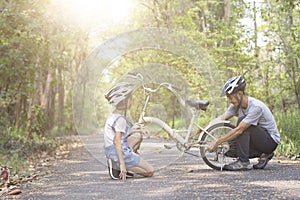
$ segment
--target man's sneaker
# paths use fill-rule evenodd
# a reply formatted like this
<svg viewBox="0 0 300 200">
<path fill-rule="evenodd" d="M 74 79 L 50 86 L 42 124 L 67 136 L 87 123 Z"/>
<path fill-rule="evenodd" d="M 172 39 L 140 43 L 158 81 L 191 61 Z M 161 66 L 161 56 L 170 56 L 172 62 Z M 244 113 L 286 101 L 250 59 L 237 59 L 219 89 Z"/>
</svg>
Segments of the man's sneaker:
<svg viewBox="0 0 300 200">
<path fill-rule="evenodd" d="M 113 159 L 109 159 L 107 160 L 109 175 L 110 177 L 115 180 L 120 179 L 120 172 L 121 172 L 120 170 L 119 163 L 112 160 Z"/>
<path fill-rule="evenodd" d="M 248 170 L 252 169 L 252 166 L 249 161 L 247 162 L 242 162 L 239 160 L 236 161 L 227 165 L 224 165 L 223 169 L 225 170 L 234 171 Z"/>
<path fill-rule="evenodd" d="M 273 158 L 274 154 L 275 153 L 268 154 L 262 153 L 259 159 L 257 164 L 253 165 L 253 168 L 256 169 L 264 169 L 268 162 Z"/>
</svg>

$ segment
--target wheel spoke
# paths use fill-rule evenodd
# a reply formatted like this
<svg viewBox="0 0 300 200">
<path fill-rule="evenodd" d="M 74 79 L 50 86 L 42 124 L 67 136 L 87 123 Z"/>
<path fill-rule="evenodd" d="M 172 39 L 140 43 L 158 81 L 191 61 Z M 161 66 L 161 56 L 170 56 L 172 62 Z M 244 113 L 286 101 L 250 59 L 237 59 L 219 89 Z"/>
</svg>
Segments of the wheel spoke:
<svg viewBox="0 0 300 200">
<path fill-rule="evenodd" d="M 203 159 L 205 163 L 209 166 L 214 169 L 221 170 L 224 165 L 225 164 L 232 161 L 233 159 L 227 156 L 226 154 L 230 149 L 230 143 L 226 142 L 220 145 L 219 146 L 216 151 L 210 153 L 207 149 L 208 145 L 204 145 L 215 140 L 219 138 L 227 133 L 235 127 L 230 124 L 216 124 L 207 130 L 208 133 L 206 133 L 201 137 L 200 142 L 201 146 L 200 147 L 200 152 Z"/>
</svg>

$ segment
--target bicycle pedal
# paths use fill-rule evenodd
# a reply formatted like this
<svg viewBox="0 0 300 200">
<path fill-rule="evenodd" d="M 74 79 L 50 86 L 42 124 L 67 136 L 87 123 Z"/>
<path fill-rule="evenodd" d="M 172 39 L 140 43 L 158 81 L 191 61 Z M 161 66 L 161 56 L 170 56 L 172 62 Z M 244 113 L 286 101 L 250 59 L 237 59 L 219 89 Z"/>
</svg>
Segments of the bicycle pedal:
<svg viewBox="0 0 300 200">
<path fill-rule="evenodd" d="M 168 149 L 172 149 L 172 146 L 168 145 L 164 145 L 164 148 Z"/>
</svg>

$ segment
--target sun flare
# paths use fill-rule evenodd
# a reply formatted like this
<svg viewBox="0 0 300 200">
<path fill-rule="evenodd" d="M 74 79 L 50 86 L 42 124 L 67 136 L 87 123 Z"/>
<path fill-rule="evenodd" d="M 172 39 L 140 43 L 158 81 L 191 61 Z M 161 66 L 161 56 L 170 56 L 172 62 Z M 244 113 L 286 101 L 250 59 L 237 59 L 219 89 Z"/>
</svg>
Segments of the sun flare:
<svg viewBox="0 0 300 200">
<path fill-rule="evenodd" d="M 61 7 L 64 11 L 64 15 L 67 15 L 74 20 L 81 21 L 81 22 L 96 21 L 103 23 L 114 23 L 119 22 L 125 19 L 129 15 L 132 4 L 132 0 L 55 0 Z"/>
</svg>

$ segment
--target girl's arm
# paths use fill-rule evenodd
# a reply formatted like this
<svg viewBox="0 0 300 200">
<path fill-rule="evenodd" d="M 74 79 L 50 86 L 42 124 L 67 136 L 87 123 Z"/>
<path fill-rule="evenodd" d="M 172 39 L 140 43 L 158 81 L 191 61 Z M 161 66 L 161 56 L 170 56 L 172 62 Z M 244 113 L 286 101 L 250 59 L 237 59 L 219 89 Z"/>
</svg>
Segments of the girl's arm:
<svg viewBox="0 0 300 200">
<path fill-rule="evenodd" d="M 124 180 L 126 179 L 126 174 L 127 172 L 123 156 L 122 147 L 122 134 L 124 133 L 120 132 L 116 132 L 115 141 L 114 139 L 114 144 L 116 149 L 120 164 L 120 169 L 121 173 L 120 174 L 120 178 Z"/>
</svg>

